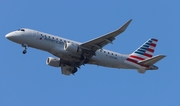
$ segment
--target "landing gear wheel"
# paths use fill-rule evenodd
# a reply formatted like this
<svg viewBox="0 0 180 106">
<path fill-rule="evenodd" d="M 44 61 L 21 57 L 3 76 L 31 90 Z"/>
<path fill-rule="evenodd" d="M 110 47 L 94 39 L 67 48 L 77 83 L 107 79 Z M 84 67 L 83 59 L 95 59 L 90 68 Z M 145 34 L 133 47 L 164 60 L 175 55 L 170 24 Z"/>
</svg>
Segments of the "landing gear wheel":
<svg viewBox="0 0 180 106">
<path fill-rule="evenodd" d="M 21 53 L 26 54 L 28 52 L 25 50 Z"/>
<path fill-rule="evenodd" d="M 26 44 L 22 44 L 22 46 L 24 49 L 22 53 L 25 54 L 27 53 L 27 49 L 28 45 Z"/>
</svg>

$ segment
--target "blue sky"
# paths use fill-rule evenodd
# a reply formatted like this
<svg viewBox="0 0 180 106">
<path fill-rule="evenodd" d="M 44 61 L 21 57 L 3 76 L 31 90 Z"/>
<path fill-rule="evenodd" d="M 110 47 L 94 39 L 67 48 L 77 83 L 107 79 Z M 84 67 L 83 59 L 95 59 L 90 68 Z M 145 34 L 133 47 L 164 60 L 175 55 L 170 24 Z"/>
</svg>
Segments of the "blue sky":
<svg viewBox="0 0 180 106">
<path fill-rule="evenodd" d="M 98 0 L 85 1 L 83 0 L 27 0 L 1 0 L 0 3 L 0 36 L 1 46 L 0 77 L 0 106 L 7 106 L 70 106 L 74 105 L 83 106 L 90 106 L 94 105 L 107 106 L 111 105 L 116 106 L 122 105 L 125 106 L 134 105 L 145 106 L 157 106 L 161 105 L 166 106 L 180 106 L 180 85 L 179 56 L 180 52 L 179 48 L 180 18 L 180 1 L 176 0 L 167 1 L 161 0 L 153 0 L 149 1 L 139 0 L 134 1 L 132 0 Z M 56 35 L 81 42 L 84 42 L 112 31 L 118 28 L 130 19 L 134 19 L 126 31 L 116 38 L 113 44 L 108 45 L 104 48 L 124 54 L 133 52 L 138 47 L 148 39 L 152 37 L 159 39 L 158 45 L 154 54 L 167 54 L 166 58 L 156 64 L 161 68 L 157 71 L 149 71 L 142 75 L 138 73 L 134 70 L 114 69 L 90 65 L 82 66 L 75 76 L 65 76 L 60 73 L 60 69 L 58 68 L 51 67 L 45 64 L 46 59 L 52 55 L 43 51 L 31 48 L 28 48 L 28 53 L 25 55 L 22 54 L 23 47 L 10 41 L 5 38 L 5 34 L 9 32 L 23 27 L 37 30 Z"/>
</svg>

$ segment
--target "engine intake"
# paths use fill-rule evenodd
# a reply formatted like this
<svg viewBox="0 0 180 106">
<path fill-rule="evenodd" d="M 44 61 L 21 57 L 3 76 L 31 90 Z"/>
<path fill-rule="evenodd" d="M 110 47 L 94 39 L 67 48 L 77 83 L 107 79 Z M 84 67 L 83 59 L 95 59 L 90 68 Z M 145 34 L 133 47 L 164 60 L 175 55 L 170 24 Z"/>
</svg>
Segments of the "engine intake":
<svg viewBox="0 0 180 106">
<path fill-rule="evenodd" d="M 81 52 L 82 51 L 77 44 L 70 43 L 66 43 L 64 46 L 64 50 L 71 52 L 77 53 L 75 52 Z"/>
<path fill-rule="evenodd" d="M 60 58 L 58 58 L 48 57 L 46 61 L 46 64 L 54 67 L 60 67 Z"/>
</svg>

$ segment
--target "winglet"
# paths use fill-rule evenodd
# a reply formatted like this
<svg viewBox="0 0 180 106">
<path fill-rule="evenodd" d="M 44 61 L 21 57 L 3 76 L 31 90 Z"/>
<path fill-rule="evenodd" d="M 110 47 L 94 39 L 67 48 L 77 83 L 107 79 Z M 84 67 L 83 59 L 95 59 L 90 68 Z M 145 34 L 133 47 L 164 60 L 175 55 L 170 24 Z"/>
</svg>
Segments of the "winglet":
<svg viewBox="0 0 180 106">
<path fill-rule="evenodd" d="M 129 24 L 131 23 L 132 19 L 131 19 L 123 25 L 120 29 L 122 32 L 125 31 Z"/>
</svg>

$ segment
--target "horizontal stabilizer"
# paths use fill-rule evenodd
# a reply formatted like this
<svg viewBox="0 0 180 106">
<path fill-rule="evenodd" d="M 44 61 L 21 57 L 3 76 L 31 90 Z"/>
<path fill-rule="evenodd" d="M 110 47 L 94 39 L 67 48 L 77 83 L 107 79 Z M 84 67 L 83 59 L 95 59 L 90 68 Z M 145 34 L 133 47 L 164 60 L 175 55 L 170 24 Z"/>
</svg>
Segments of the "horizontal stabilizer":
<svg viewBox="0 0 180 106">
<path fill-rule="evenodd" d="M 165 57 L 167 56 L 163 55 L 158 55 L 156 56 L 155 56 L 149 59 L 144 60 L 140 62 L 139 63 L 139 64 L 146 65 L 152 65 L 159 61 Z"/>
</svg>

